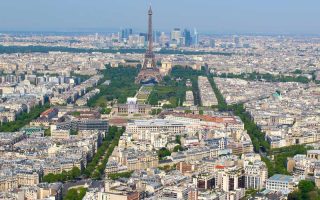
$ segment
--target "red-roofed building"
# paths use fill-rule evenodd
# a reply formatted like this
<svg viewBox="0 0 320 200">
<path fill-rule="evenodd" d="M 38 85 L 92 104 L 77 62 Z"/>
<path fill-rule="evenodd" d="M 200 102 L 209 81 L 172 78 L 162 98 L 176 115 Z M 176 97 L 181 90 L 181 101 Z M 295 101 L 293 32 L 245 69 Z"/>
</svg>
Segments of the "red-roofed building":
<svg viewBox="0 0 320 200">
<path fill-rule="evenodd" d="M 224 169 L 226 167 L 221 165 L 216 165 L 215 168 L 218 169 Z"/>
<path fill-rule="evenodd" d="M 57 116 L 58 112 L 58 109 L 56 108 L 51 108 L 41 113 L 40 118 L 52 119 L 53 117 Z"/>
</svg>

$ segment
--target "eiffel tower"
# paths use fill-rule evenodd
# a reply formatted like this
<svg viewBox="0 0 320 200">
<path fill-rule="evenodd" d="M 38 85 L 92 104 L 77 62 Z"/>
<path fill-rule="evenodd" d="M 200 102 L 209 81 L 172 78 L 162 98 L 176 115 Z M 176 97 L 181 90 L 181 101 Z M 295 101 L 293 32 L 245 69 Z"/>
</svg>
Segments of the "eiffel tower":
<svg viewBox="0 0 320 200">
<path fill-rule="evenodd" d="M 156 65 L 155 56 L 153 50 L 153 44 L 152 17 L 153 11 L 152 13 L 151 5 L 148 12 L 148 48 L 146 51 L 144 60 L 143 65 L 135 81 L 138 84 L 155 84 L 159 83 L 162 79 L 162 77 Z"/>
</svg>

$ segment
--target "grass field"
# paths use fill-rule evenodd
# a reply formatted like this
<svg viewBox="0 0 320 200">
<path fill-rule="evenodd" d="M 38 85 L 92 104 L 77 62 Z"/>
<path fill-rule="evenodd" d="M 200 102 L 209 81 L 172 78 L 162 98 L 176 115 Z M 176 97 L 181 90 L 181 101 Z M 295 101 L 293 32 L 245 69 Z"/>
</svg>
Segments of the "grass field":
<svg viewBox="0 0 320 200">
<path fill-rule="evenodd" d="M 136 93 L 136 97 L 139 103 L 146 103 L 146 100 L 147 102 L 149 96 L 153 90 L 154 87 L 152 86 L 141 86 L 141 87 L 137 94 Z"/>
</svg>

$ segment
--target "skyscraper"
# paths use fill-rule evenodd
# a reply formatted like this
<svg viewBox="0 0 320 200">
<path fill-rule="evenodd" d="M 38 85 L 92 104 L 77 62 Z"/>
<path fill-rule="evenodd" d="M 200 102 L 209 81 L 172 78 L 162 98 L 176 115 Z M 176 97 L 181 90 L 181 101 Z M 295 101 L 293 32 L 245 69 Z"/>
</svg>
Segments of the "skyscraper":
<svg viewBox="0 0 320 200">
<path fill-rule="evenodd" d="M 159 42 L 161 46 L 165 46 L 169 41 L 169 39 L 165 33 L 163 32 L 161 32 L 161 34 L 159 38 Z"/>
<path fill-rule="evenodd" d="M 161 32 L 159 31 L 154 31 L 154 35 L 153 40 L 156 44 L 157 42 L 158 44 L 160 36 Z"/>
<path fill-rule="evenodd" d="M 141 36 L 145 38 L 145 41 L 148 41 L 148 34 L 146 33 L 139 33 L 139 36 Z"/>
<path fill-rule="evenodd" d="M 237 48 L 241 47 L 240 37 L 238 36 L 234 36 L 234 43 L 236 48 Z"/>
<path fill-rule="evenodd" d="M 191 47 L 192 41 L 190 30 L 186 29 L 185 29 L 183 33 L 183 36 L 185 40 L 185 46 L 189 47 L 190 45 Z"/>
<path fill-rule="evenodd" d="M 180 42 L 181 35 L 181 31 L 180 28 L 174 28 L 171 32 L 171 42 L 177 44 L 181 43 Z"/>
<path fill-rule="evenodd" d="M 121 39 L 128 39 L 130 35 L 134 34 L 133 33 L 133 30 L 130 28 L 124 28 L 126 29 L 122 29 L 121 32 Z"/>
<path fill-rule="evenodd" d="M 198 33 L 196 29 L 194 29 L 194 46 L 198 46 L 199 44 Z"/>
<path fill-rule="evenodd" d="M 216 46 L 215 39 L 210 39 L 210 46 L 211 48 L 215 48 Z"/>
</svg>

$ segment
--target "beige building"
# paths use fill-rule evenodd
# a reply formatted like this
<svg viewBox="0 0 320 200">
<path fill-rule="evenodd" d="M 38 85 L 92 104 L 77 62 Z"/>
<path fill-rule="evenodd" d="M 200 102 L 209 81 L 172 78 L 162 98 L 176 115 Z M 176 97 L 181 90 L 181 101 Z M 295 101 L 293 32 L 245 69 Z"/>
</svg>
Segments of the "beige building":
<svg viewBox="0 0 320 200">
<path fill-rule="evenodd" d="M 115 185 L 111 180 L 107 179 L 106 178 L 105 183 L 104 193 L 101 193 L 102 198 L 99 198 L 99 200 L 107 199 L 108 200 L 139 200 L 140 195 L 139 194 L 137 191 L 134 191 L 129 188 L 125 187 L 122 187 L 119 185 Z M 121 191 L 120 189 L 121 188 Z"/>
<path fill-rule="evenodd" d="M 70 138 L 70 130 L 51 130 L 51 137 L 52 139 L 67 140 Z"/>
<path fill-rule="evenodd" d="M 40 180 L 39 174 L 35 172 L 31 173 L 26 172 L 24 173 L 25 172 L 21 172 L 17 174 L 18 185 L 21 186 L 30 186 L 39 184 L 39 178 Z"/>
<path fill-rule="evenodd" d="M 206 107 L 218 105 L 218 102 L 214 92 L 210 83 L 207 77 L 201 76 L 199 76 L 198 79 L 198 83 L 199 93 L 201 101 L 202 106 L 204 106 Z"/>
<path fill-rule="evenodd" d="M 136 114 L 141 115 L 146 115 L 150 113 L 151 111 L 151 107 L 150 105 L 142 104 L 137 103 L 137 102 L 136 98 L 135 101 L 128 101 L 127 104 L 118 104 L 114 109 L 117 114 L 122 115 L 134 115 Z"/>
<path fill-rule="evenodd" d="M 186 101 L 182 104 L 185 106 L 193 106 L 194 104 L 194 96 L 192 91 L 186 91 Z"/>
<path fill-rule="evenodd" d="M 266 181 L 268 177 L 268 171 L 264 162 L 260 161 L 257 161 L 252 164 L 247 165 L 245 168 L 245 187 L 248 189 L 253 189 L 260 190 L 266 187 Z"/>
<path fill-rule="evenodd" d="M 39 184 L 39 174 L 35 172 L 31 173 L 27 172 L 17 172 L 19 173 L 10 176 L 2 177 L 1 176 L 0 183 L 0 192 L 5 192 L 9 190 L 18 188 L 20 186 L 33 186 Z"/>
<path fill-rule="evenodd" d="M 161 63 L 161 66 L 160 71 L 161 75 L 165 76 L 166 75 L 171 71 L 172 67 L 172 62 L 166 61 L 165 61 Z"/>
<path fill-rule="evenodd" d="M 0 182 L 0 192 L 5 192 L 12 189 L 18 188 L 18 180 L 16 176 L 8 176 L 6 177 L 1 177 Z"/>
<path fill-rule="evenodd" d="M 12 110 L 7 110 L 9 111 L 0 112 L 0 118 L 2 122 L 10 122 L 15 121 L 16 117 L 16 113 Z"/>
<path fill-rule="evenodd" d="M 158 158 L 156 152 L 146 151 L 142 151 L 131 149 L 122 149 L 118 147 L 116 147 L 110 157 L 109 161 L 115 161 L 122 165 L 127 167 L 127 170 L 131 171 L 132 170 L 139 170 L 158 167 L 159 163 Z"/>
<path fill-rule="evenodd" d="M 136 120 L 133 122 L 128 123 L 127 126 L 126 131 L 129 133 L 136 134 L 142 132 L 149 131 L 156 132 L 160 132 L 163 130 L 174 133 L 180 133 L 186 130 L 186 123 L 169 120 L 163 119 L 151 119 L 149 120 Z"/>
</svg>

